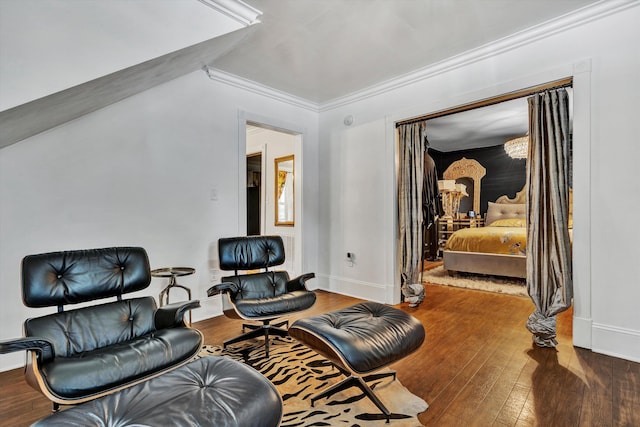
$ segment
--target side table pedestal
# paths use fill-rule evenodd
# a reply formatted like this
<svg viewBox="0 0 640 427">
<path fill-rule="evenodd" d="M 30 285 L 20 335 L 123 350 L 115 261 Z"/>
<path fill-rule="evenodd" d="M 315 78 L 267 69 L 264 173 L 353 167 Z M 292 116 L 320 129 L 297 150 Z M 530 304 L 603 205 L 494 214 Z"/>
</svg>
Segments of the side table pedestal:
<svg viewBox="0 0 640 427">
<path fill-rule="evenodd" d="M 162 268 L 151 270 L 151 276 L 165 278 L 169 278 L 169 284 L 159 293 L 159 303 L 161 307 L 169 303 L 169 293 L 172 288 L 180 288 L 186 291 L 188 300 L 191 300 L 191 290 L 187 287 L 178 284 L 176 278 L 178 277 L 190 275 L 195 273 L 195 269 L 190 267 L 170 267 L 166 268 Z M 191 311 L 189 311 L 189 326 L 192 324 L 192 318 Z"/>
</svg>

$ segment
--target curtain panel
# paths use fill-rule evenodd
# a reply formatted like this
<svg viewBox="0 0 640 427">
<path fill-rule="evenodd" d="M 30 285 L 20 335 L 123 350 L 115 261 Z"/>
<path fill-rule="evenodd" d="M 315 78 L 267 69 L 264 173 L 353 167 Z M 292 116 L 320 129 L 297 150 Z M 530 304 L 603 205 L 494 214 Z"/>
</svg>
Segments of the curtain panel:
<svg viewBox="0 0 640 427">
<path fill-rule="evenodd" d="M 401 125 L 397 128 L 398 151 L 399 155 L 398 174 L 398 213 L 399 235 L 399 252 L 402 282 L 402 294 L 413 304 L 418 304 L 424 297 L 424 289 L 420 281 L 423 246 L 423 197 L 424 175 L 424 155 L 426 147 L 426 122 Z"/>
<path fill-rule="evenodd" d="M 568 163 L 570 138 L 568 93 L 564 88 L 546 91 L 528 98 L 530 136 L 527 165 L 528 194 L 527 199 L 527 290 L 536 308 L 527 321 L 527 328 L 533 335 L 534 342 L 540 347 L 553 347 L 557 346 L 556 335 L 556 315 L 571 306 L 573 295 L 571 249 L 568 223 L 569 203 L 569 176 Z"/>
</svg>

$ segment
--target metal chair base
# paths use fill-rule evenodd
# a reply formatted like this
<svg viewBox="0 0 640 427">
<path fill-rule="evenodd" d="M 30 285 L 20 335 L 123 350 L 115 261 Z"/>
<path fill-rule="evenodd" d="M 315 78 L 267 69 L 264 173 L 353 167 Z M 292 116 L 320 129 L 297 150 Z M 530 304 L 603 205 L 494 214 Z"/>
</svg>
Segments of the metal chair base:
<svg viewBox="0 0 640 427">
<path fill-rule="evenodd" d="M 224 341 L 223 348 L 226 348 L 228 345 L 263 336 L 265 340 L 265 354 L 268 359 L 269 356 L 269 336 L 273 336 L 288 337 L 288 331 L 279 327 L 286 324 L 288 327 L 288 321 L 284 321 L 273 325 L 270 324 L 270 320 L 264 320 L 262 325 L 243 325 L 243 332 L 245 328 L 251 329 L 250 331 L 231 339 Z"/>
</svg>

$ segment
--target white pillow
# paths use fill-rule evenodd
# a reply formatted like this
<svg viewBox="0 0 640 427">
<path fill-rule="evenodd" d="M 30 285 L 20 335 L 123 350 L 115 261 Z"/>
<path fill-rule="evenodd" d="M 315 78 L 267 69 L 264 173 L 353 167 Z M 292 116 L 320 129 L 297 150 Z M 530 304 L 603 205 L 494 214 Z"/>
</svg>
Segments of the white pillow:
<svg viewBox="0 0 640 427">
<path fill-rule="evenodd" d="M 517 218 L 526 218 L 526 204 L 506 204 L 489 202 L 486 217 L 486 225 L 490 225 L 495 221 L 500 219 Z"/>
</svg>

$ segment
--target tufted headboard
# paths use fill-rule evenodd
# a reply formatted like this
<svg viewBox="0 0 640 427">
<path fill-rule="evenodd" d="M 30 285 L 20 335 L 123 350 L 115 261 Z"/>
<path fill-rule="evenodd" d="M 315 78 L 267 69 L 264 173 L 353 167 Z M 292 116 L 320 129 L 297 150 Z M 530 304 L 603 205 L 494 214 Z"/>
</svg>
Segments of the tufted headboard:
<svg viewBox="0 0 640 427">
<path fill-rule="evenodd" d="M 518 192 L 516 194 L 514 198 L 510 198 L 506 195 L 501 196 L 496 199 L 496 203 L 501 204 L 525 204 L 527 195 L 527 184 Z"/>
</svg>

